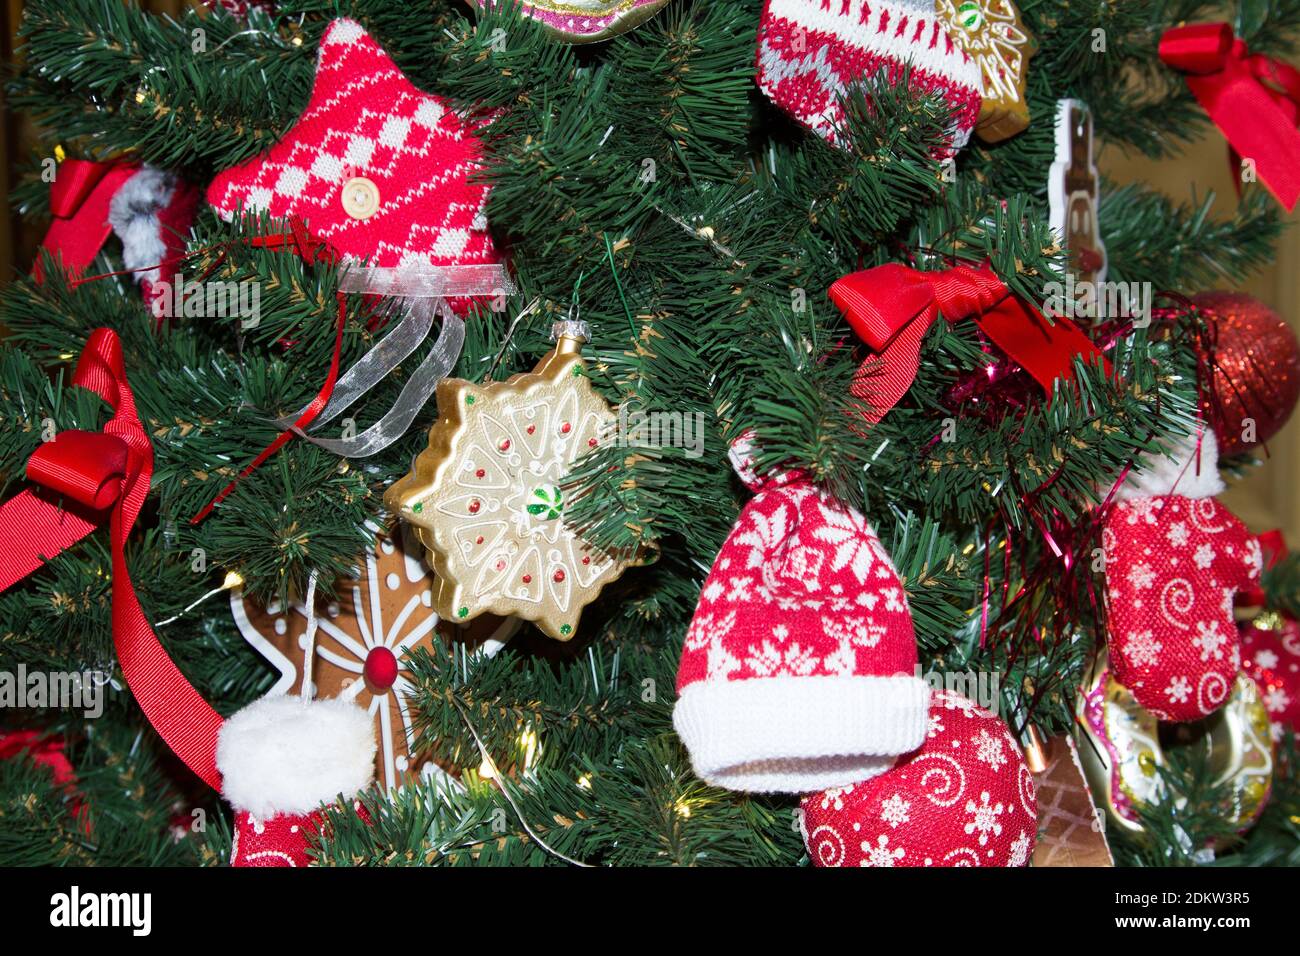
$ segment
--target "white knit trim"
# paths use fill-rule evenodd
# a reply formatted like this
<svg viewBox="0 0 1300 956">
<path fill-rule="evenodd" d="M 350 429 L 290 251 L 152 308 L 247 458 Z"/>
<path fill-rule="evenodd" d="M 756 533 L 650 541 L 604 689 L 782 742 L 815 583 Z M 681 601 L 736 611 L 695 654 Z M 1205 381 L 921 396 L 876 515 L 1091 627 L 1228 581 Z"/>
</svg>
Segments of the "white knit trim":
<svg viewBox="0 0 1300 956">
<path fill-rule="evenodd" d="M 728 681 L 708 680 L 695 682 L 682 689 L 673 713 L 674 727 L 689 751 L 697 776 L 713 785 L 741 791 L 805 793 L 861 781 L 887 770 L 899 755 L 916 749 L 925 741 L 930 691 L 926 683 L 913 675 L 883 676 L 835 676 L 806 677 L 786 676 Z"/>
<path fill-rule="evenodd" d="M 769 16 L 787 20 L 806 29 L 840 37 L 847 43 L 885 57 L 911 62 L 920 69 L 949 78 L 977 92 L 982 89 L 982 78 L 978 65 L 949 38 L 946 27 L 929 10 L 929 15 L 904 5 L 886 0 L 855 0 L 847 5 L 837 0 L 830 10 L 806 0 L 770 0 Z M 903 36 L 896 36 L 897 24 L 902 17 L 909 19 Z M 922 39 L 914 44 L 918 21 L 921 25 Z M 888 15 L 888 28 L 878 29 L 881 19 Z M 862 8 L 868 9 L 867 18 L 863 20 Z"/>
<path fill-rule="evenodd" d="M 1220 493 L 1226 488 L 1217 468 L 1218 452 L 1216 436 L 1210 428 L 1202 428 L 1199 433 L 1199 461 L 1197 431 L 1174 442 L 1167 454 L 1155 453 L 1144 454 L 1115 495 L 1115 501 L 1126 501 L 1141 498 L 1176 494 L 1192 499 L 1210 498 Z"/>
</svg>

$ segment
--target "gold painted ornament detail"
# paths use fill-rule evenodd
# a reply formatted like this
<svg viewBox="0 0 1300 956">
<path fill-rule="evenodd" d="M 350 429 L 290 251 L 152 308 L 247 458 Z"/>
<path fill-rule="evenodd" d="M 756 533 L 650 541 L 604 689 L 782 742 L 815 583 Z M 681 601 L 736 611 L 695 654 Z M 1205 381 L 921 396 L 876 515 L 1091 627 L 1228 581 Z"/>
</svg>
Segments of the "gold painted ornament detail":
<svg viewBox="0 0 1300 956">
<path fill-rule="evenodd" d="M 1159 769 L 1167 763 L 1166 749 L 1174 746 L 1203 747 L 1217 785 L 1225 786 L 1230 797 L 1224 815 L 1240 834 L 1251 827 L 1263 809 L 1271 787 L 1273 760 L 1268 714 L 1254 680 L 1240 673 L 1224 707 L 1200 721 L 1167 725 L 1163 736 L 1161 722 L 1137 703 L 1131 692 L 1112 677 L 1107 654 L 1102 651 L 1077 699 L 1076 737 L 1083 768 L 1098 804 L 1105 810 L 1111 822 L 1140 837 L 1145 831 L 1138 810 L 1160 802 L 1166 790 Z"/>
<path fill-rule="evenodd" d="M 632 30 L 650 18 L 667 4 L 668 0 L 524 0 L 517 6 L 522 15 L 541 24 L 551 36 L 560 41 L 572 44 L 583 44 L 603 41 Z M 499 5 L 503 0 L 468 0 L 477 9 Z"/>
<path fill-rule="evenodd" d="M 412 472 L 390 487 L 384 498 L 388 506 L 415 527 L 439 578 L 433 604 L 439 613 L 458 624 L 484 613 L 516 616 L 533 622 L 550 637 L 564 642 L 574 637 L 583 608 L 636 561 L 634 556 L 608 554 L 588 544 L 565 519 L 568 504 L 560 485 L 576 458 L 597 445 L 602 434 L 616 423 L 615 413 L 590 383 L 580 351 L 581 337 L 561 334 L 554 349 L 532 371 L 502 382 L 479 385 L 456 379 L 443 380 L 436 390 L 440 419 L 430 430 L 428 448 L 417 457 Z"/>
<path fill-rule="evenodd" d="M 985 142 L 998 142 L 1018 133 L 1029 125 L 1030 118 L 1026 96 L 1026 83 L 1029 60 L 1037 50 L 1037 44 L 1022 22 L 1018 9 L 1011 0 L 935 0 L 936 14 L 945 25 L 952 40 L 972 58 L 980 68 L 982 81 L 982 105 L 975 131 Z"/>
</svg>

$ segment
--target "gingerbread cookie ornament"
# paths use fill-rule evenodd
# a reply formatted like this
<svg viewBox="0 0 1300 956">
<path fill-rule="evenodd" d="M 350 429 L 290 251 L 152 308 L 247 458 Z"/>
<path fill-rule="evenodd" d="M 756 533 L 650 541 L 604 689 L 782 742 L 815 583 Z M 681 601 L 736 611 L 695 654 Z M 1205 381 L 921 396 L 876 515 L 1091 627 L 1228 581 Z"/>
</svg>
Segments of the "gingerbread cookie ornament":
<svg viewBox="0 0 1300 956">
<path fill-rule="evenodd" d="M 309 634 L 309 608 L 301 601 L 263 606 L 236 590 L 231 595 L 231 611 L 243 637 L 273 664 L 280 676 L 268 695 L 301 694 L 305 664 L 310 658 L 311 698 L 352 700 L 373 716 L 377 743 L 376 778 L 387 789 L 397 788 L 413 775 L 443 775 L 426 753 L 417 750 L 413 703 L 415 688 L 408 666 L 413 654 L 437 640 L 455 641 L 491 654 L 501 649 L 519 627 L 514 620 L 483 616 L 467 629 L 440 618 L 432 606 L 437 579 L 423 559 L 419 545 L 405 528 L 391 533 L 377 530 L 375 547 L 364 556 L 355 579 L 339 581 L 334 598 L 315 600 L 315 634 Z"/>
</svg>

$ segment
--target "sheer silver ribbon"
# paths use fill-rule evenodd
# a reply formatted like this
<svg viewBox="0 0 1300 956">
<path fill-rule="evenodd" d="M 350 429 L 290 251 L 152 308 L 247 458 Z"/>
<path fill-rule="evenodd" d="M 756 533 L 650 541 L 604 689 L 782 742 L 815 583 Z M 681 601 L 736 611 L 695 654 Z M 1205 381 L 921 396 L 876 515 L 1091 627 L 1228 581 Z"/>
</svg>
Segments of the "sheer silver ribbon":
<svg viewBox="0 0 1300 956">
<path fill-rule="evenodd" d="M 292 425 L 302 412 L 280 418 L 277 423 L 320 447 L 346 458 L 366 457 L 377 453 L 399 439 L 433 394 L 438 383 L 449 374 L 459 358 L 465 336 L 464 321 L 445 304 L 448 297 L 510 294 L 515 290 L 504 268 L 496 264 L 421 269 L 352 267 L 340 278 L 339 291 L 392 296 L 405 313 L 390 333 L 340 377 L 326 406 L 309 427 L 314 431 L 337 418 L 411 355 L 429 335 L 435 315 L 442 321 L 437 341 L 402 389 L 395 404 L 373 425 L 352 437 L 332 439 L 308 434 Z"/>
</svg>

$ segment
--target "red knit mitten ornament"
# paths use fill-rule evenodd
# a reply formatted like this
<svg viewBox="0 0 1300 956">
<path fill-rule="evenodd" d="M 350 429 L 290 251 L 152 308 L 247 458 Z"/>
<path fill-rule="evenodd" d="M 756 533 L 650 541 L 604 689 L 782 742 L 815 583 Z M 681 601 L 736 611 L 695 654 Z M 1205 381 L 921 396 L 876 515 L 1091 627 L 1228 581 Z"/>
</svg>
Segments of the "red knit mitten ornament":
<svg viewBox="0 0 1300 956">
<path fill-rule="evenodd" d="M 367 711 L 348 701 L 337 699 L 306 701 L 299 697 L 278 695 L 262 698 L 228 718 L 221 727 L 217 749 L 217 764 L 222 776 L 222 794 L 237 812 L 230 865 L 240 867 L 306 866 L 311 862 L 308 854 L 309 838 L 323 823 L 322 806 L 340 797 L 353 800 L 372 780 L 376 745 L 372 720 Z"/>
<path fill-rule="evenodd" d="M 757 76 L 759 85 L 775 103 L 809 129 L 831 142 L 838 142 L 837 128 L 845 119 L 839 100 L 848 86 L 883 71 L 890 81 L 898 81 L 905 64 L 912 64 L 911 80 L 920 90 L 942 94 L 953 110 L 952 150 L 964 147 L 978 118 L 981 102 L 981 69 L 951 39 L 944 24 L 936 17 L 933 0 L 766 0 L 758 32 Z"/>
<path fill-rule="evenodd" d="M 215 177 L 207 196 L 218 215 L 230 220 L 239 209 L 264 211 L 277 218 L 301 217 L 315 236 L 328 242 L 345 260 L 365 260 L 371 267 L 401 267 L 419 271 L 435 266 L 486 264 L 498 261 L 483 214 L 488 188 L 469 177 L 480 168 L 481 147 L 470 122 L 461 118 L 439 97 L 417 90 L 356 20 L 333 20 L 322 39 L 314 88 L 308 105 L 284 139 L 266 153 Z"/>
<path fill-rule="evenodd" d="M 802 475 L 788 473 L 768 481 L 744 508 L 708 576 L 686 638 L 679 669 L 674 724 L 691 757 L 697 776 L 720 787 L 757 792 L 803 792 L 859 781 L 882 771 L 924 739 L 929 690 L 916 674 L 917 651 L 904 589 L 885 549 L 860 513 L 817 489 Z M 742 448 L 732 458 L 745 458 Z"/>
<path fill-rule="evenodd" d="M 1224 489 L 1217 470 L 1217 444 L 1211 431 L 1185 438 L 1166 458 L 1149 457 L 1119 492 L 1103 528 L 1110 655 L 1115 678 L 1132 692 L 1138 703 L 1163 721 L 1194 721 L 1217 710 L 1228 698 L 1241 662 L 1238 632 L 1233 616 L 1233 596 L 1258 581 L 1262 563 L 1260 545 L 1238 519 L 1211 497 Z"/>
<path fill-rule="evenodd" d="M 1002 719 L 952 691 L 936 691 L 931 702 L 929 732 L 923 745 L 886 772 L 867 781 L 811 795 L 802 802 L 801 827 L 808 853 L 816 867 L 885 866 L 894 867 L 1025 866 L 1033 851 L 1037 829 L 1036 785 L 1023 756 Z"/>
</svg>

